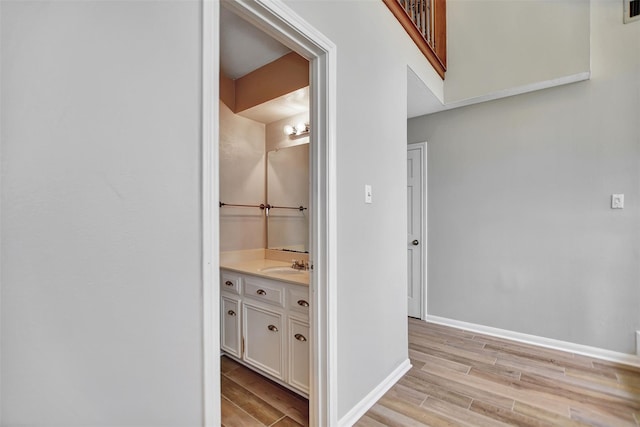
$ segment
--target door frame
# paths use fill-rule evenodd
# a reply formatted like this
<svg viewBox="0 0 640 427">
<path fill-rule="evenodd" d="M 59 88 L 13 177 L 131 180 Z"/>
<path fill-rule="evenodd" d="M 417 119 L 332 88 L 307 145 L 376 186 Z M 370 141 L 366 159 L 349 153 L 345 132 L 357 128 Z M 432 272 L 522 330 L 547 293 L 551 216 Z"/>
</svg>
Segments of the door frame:
<svg viewBox="0 0 640 427">
<path fill-rule="evenodd" d="M 411 143 L 407 145 L 407 150 L 416 149 L 420 151 L 421 163 L 421 185 L 422 189 L 421 196 L 422 203 L 421 232 L 420 241 L 424 243 L 421 246 L 422 250 L 421 265 L 421 297 L 420 320 L 426 320 L 427 316 L 428 272 L 428 227 L 428 194 L 427 153 L 427 142 Z"/>
<path fill-rule="evenodd" d="M 337 283 L 336 134 L 337 56 L 336 45 L 299 16 L 281 0 L 224 0 L 224 6 L 310 61 L 310 78 L 311 84 L 310 119 L 312 127 L 310 153 L 311 192 L 309 210 L 311 218 L 310 258 L 314 266 L 310 276 L 311 321 L 310 400 L 310 424 L 314 426 L 337 425 Z M 203 280 L 203 417 L 205 426 L 219 426 L 221 417 L 220 401 L 219 328 L 219 207 L 218 173 L 219 125 L 218 107 L 219 91 L 219 0 L 203 0 L 202 35 L 202 91 L 202 150 Z"/>
</svg>

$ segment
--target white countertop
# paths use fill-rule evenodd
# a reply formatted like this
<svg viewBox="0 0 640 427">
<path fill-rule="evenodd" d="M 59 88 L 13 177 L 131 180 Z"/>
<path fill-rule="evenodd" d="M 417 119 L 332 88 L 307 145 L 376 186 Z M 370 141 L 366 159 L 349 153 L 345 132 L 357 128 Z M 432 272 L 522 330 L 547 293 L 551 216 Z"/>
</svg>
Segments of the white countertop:
<svg viewBox="0 0 640 427">
<path fill-rule="evenodd" d="M 230 262 L 221 262 L 220 268 L 237 272 L 286 282 L 300 285 L 309 286 L 309 271 L 301 271 L 295 274 L 291 274 L 272 272 L 266 273 L 259 270 L 270 267 L 290 267 L 291 263 L 266 259 L 255 259 L 251 260 L 245 260 Z"/>
</svg>

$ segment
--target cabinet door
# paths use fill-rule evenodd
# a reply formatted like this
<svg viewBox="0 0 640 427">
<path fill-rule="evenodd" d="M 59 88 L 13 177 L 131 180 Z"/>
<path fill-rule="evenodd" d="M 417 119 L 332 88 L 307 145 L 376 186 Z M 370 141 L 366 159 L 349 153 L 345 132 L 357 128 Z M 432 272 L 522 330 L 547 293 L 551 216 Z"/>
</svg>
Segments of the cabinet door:
<svg viewBox="0 0 640 427">
<path fill-rule="evenodd" d="M 305 322 L 293 318 L 289 318 L 288 338 L 289 348 L 289 384 L 293 386 L 307 394 L 309 393 L 309 325 Z"/>
<path fill-rule="evenodd" d="M 282 313 L 258 307 L 245 302 L 243 305 L 243 329 L 245 340 L 245 345 L 244 360 L 248 363 L 270 374 L 279 379 L 284 379 L 283 370 L 284 363 L 283 358 L 284 353 L 283 348 L 284 342 L 283 317 Z"/>
<path fill-rule="evenodd" d="M 239 358 L 241 357 L 241 334 L 240 321 L 241 317 L 240 308 L 240 301 L 236 299 L 224 296 L 221 299 L 221 349 L 228 353 Z"/>
</svg>

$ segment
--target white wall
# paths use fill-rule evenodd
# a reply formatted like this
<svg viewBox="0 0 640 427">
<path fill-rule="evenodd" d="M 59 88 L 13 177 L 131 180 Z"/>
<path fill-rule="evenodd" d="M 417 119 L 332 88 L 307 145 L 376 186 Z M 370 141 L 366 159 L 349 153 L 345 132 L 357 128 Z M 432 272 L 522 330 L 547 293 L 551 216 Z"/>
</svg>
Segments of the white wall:
<svg viewBox="0 0 640 427">
<path fill-rule="evenodd" d="M 235 114 L 224 104 L 220 101 L 220 132 L 219 139 L 220 155 L 219 159 L 220 199 L 223 203 L 258 205 L 266 203 L 266 165 L 265 142 L 265 125 Z M 266 247 L 266 224 L 264 211 L 258 208 L 224 207 L 220 211 L 220 251 L 258 249 Z"/>
<path fill-rule="evenodd" d="M 475 98 L 537 83 L 544 82 L 589 71 L 589 0 L 563 0 L 549 1 L 527 0 L 510 1 L 496 0 L 448 0 L 447 5 L 447 70 L 444 85 L 444 101 L 448 103 Z"/>
<path fill-rule="evenodd" d="M 431 67 L 384 4 L 379 1 L 353 1 L 345 2 L 323 1 L 292 1 L 287 4 L 323 33 L 337 45 L 337 113 L 337 152 L 338 284 L 337 346 L 338 414 L 341 418 L 407 358 L 407 329 L 406 186 L 406 81 L 407 65 L 424 74 L 432 72 Z M 364 184 L 371 184 L 373 189 L 373 204 L 364 204 Z"/>
<path fill-rule="evenodd" d="M 1 337 L 2 425 L 118 426 L 198 426 L 202 424 L 201 220 L 200 216 L 201 6 L 198 2 L 96 2 L 56 1 L 46 2 L 2 1 L 1 6 L 2 176 L 2 278 Z"/>
<path fill-rule="evenodd" d="M 410 120 L 408 142 L 428 141 L 429 314 L 627 353 L 635 352 L 634 331 L 640 329 L 640 223 L 640 163 L 640 23 L 622 25 L 622 2 L 594 1 L 591 6 L 592 80 Z M 625 193 L 625 210 L 610 210 L 610 194 Z"/>
</svg>

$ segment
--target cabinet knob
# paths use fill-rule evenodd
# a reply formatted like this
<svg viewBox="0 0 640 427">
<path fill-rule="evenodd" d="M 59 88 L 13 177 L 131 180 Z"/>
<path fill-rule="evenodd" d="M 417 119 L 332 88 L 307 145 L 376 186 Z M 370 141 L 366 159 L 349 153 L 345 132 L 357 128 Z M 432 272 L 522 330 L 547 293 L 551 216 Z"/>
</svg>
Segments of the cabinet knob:
<svg viewBox="0 0 640 427">
<path fill-rule="evenodd" d="M 266 295 L 266 291 L 263 290 L 263 289 L 259 289 L 255 292 L 259 295 Z"/>
<path fill-rule="evenodd" d="M 227 314 L 231 316 L 236 316 L 236 313 L 232 310 L 228 310 Z"/>
<path fill-rule="evenodd" d="M 309 303 L 307 301 L 303 300 L 299 300 L 298 299 L 297 304 L 303 307 L 309 307 Z"/>
<path fill-rule="evenodd" d="M 278 328 L 274 325 L 268 325 L 268 329 L 273 332 L 278 332 Z"/>
<path fill-rule="evenodd" d="M 225 282 L 226 287 L 227 286 L 233 286 L 233 282 L 232 282 L 228 280 Z"/>
<path fill-rule="evenodd" d="M 297 333 L 299 334 L 295 334 L 294 337 L 299 341 L 303 342 L 307 341 L 306 337 L 301 334 Z"/>
</svg>

